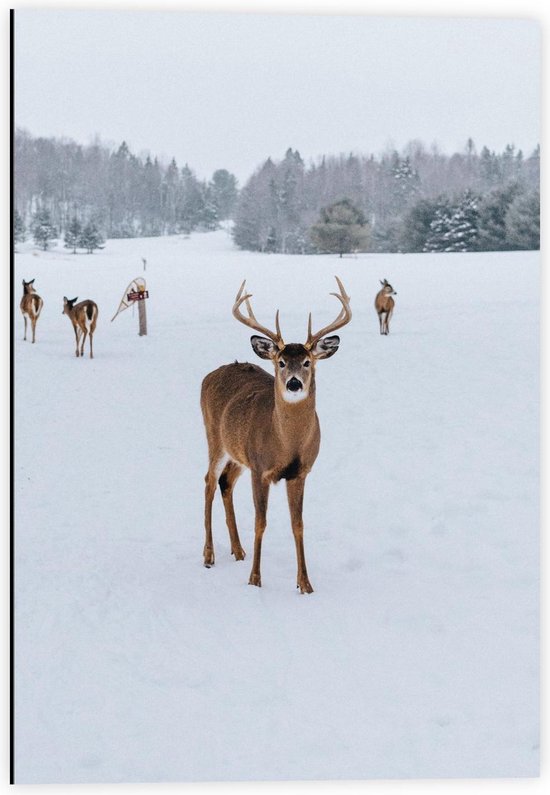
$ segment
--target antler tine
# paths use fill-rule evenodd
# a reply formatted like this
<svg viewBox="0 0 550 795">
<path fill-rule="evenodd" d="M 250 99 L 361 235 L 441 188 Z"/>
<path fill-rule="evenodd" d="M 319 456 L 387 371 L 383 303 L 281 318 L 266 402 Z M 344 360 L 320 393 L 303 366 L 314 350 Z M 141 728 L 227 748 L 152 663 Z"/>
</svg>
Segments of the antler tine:
<svg viewBox="0 0 550 795">
<path fill-rule="evenodd" d="M 341 293 L 329 293 L 336 297 L 342 304 L 342 308 L 334 321 L 314 334 L 312 334 L 311 321 L 311 312 L 309 316 L 308 327 L 308 337 L 304 347 L 310 349 L 325 335 L 330 331 L 334 331 L 350 322 L 352 315 L 350 304 L 350 297 L 346 292 L 341 280 L 336 275 L 335 277 Z"/>
<path fill-rule="evenodd" d="M 237 294 L 232 312 L 235 318 L 244 324 L 263 334 L 273 341 L 279 349 L 284 348 L 285 344 L 282 338 L 279 325 L 279 312 L 277 309 L 276 320 L 276 333 L 258 323 L 249 300 L 253 296 L 249 293 L 243 294 L 246 280 L 242 284 Z M 248 318 L 240 310 L 242 303 L 246 303 Z"/>
</svg>

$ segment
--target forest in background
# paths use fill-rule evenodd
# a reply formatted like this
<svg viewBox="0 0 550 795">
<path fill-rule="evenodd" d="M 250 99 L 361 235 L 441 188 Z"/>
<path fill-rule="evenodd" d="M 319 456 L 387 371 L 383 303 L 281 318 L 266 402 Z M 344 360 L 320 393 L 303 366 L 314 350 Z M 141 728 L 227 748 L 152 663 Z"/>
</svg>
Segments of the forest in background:
<svg viewBox="0 0 550 795">
<path fill-rule="evenodd" d="M 281 161 L 275 162 L 270 158 L 253 174 L 241 191 L 235 213 L 234 239 L 244 249 L 293 253 L 312 253 L 316 250 L 314 230 L 318 230 L 330 209 L 338 205 L 342 222 L 357 225 L 357 250 L 384 252 L 461 251 L 539 248 L 539 147 L 528 158 L 511 144 L 499 155 L 485 147 L 478 153 L 471 138 L 461 153 L 446 156 L 434 146 L 428 151 L 421 142 L 413 141 L 401 152 L 389 151 L 378 157 L 353 154 L 323 157 L 307 167 L 297 151 L 288 150 Z M 334 236 L 338 236 L 338 224 L 334 224 Z"/>
<path fill-rule="evenodd" d="M 231 216 L 237 196 L 237 179 L 223 169 L 215 171 L 210 181 L 200 180 L 186 163 L 181 169 L 173 158 L 167 166 L 161 164 L 158 158 L 147 155 L 141 157 L 132 153 L 125 141 L 117 147 L 109 147 L 98 139 L 86 146 L 64 139 L 33 137 L 27 131 L 17 129 L 14 142 L 15 207 L 24 224 L 31 225 L 35 214 L 46 212 L 59 235 L 63 235 L 75 217 L 82 226 L 92 221 L 106 238 L 118 238 L 188 233 L 197 228 L 216 229 L 221 221 Z"/>
<path fill-rule="evenodd" d="M 345 154 L 323 156 L 306 164 L 299 152 L 290 148 L 279 162 L 268 157 L 239 191 L 236 177 L 225 169 L 216 170 L 210 180 L 199 180 L 188 163 L 179 168 L 174 158 L 165 166 L 156 157 L 134 155 L 126 143 L 111 148 L 98 139 L 86 146 L 64 139 L 34 137 L 24 130 L 16 130 L 14 144 L 15 238 L 18 242 L 31 234 L 39 245 L 47 246 L 52 239 L 64 238 L 66 247 L 76 251 L 78 246 L 92 251 L 108 238 L 168 235 L 215 229 L 226 219 L 232 219 L 234 242 L 242 249 L 265 252 L 306 253 L 363 251 L 392 252 L 539 249 L 539 193 L 540 147 L 527 157 L 511 143 L 499 154 L 483 146 L 479 152 L 470 138 L 462 151 L 451 155 L 413 140 L 400 152 L 391 149 L 379 155 Z"/>
</svg>

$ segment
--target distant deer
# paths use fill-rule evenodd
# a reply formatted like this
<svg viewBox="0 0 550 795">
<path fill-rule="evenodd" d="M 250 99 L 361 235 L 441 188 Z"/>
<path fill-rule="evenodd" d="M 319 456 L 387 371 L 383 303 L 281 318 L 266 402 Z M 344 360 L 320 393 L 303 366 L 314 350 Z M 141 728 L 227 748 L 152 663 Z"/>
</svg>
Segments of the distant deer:
<svg viewBox="0 0 550 795">
<path fill-rule="evenodd" d="M 90 358 L 93 358 L 93 335 L 95 330 L 98 314 L 98 308 L 95 302 L 91 300 L 84 300 L 77 304 L 78 297 L 71 300 L 64 297 L 64 304 L 62 314 L 66 314 L 70 319 L 74 329 L 76 341 L 76 357 L 84 356 L 84 346 L 88 333 L 90 344 Z"/>
<path fill-rule="evenodd" d="M 377 294 L 375 300 L 375 308 L 379 318 L 380 330 L 381 335 L 389 335 L 389 322 L 392 316 L 395 302 L 391 296 L 397 294 L 385 278 L 384 281 L 380 281 L 382 288 Z"/>
<path fill-rule="evenodd" d="M 28 318 L 30 319 L 32 331 L 32 343 L 35 343 L 35 334 L 36 324 L 43 306 L 43 300 L 36 292 L 33 286 L 35 279 L 28 282 L 22 279 L 23 289 L 23 295 L 20 304 L 20 308 L 24 318 L 24 340 L 26 340 Z"/>
<path fill-rule="evenodd" d="M 277 310 L 274 332 L 260 325 L 255 317 L 249 300 L 252 296 L 244 293 L 245 281 L 241 286 L 232 309 L 234 318 L 266 336 L 251 336 L 252 349 L 260 358 L 272 360 L 275 370 L 275 378 L 257 365 L 237 362 L 222 366 L 206 376 L 202 383 L 201 402 L 209 450 L 209 466 L 205 481 L 205 520 L 206 538 L 203 553 L 206 568 L 215 564 L 212 534 L 212 505 L 217 483 L 221 490 L 233 554 L 238 561 L 246 557 L 239 538 L 234 512 L 232 495 L 235 483 L 245 466 L 251 470 L 255 516 L 254 555 L 249 584 L 261 586 L 260 562 L 262 539 L 265 528 L 270 484 L 285 478 L 292 527 L 297 553 L 297 585 L 301 593 L 311 593 L 313 589 L 308 578 L 304 552 L 302 510 L 305 480 L 317 457 L 320 444 L 320 427 L 315 408 L 315 368 L 317 360 L 329 358 L 337 352 L 341 340 L 337 335 L 323 336 L 351 322 L 350 298 L 336 276 L 340 293 L 333 293 L 343 306 L 339 314 L 330 325 L 313 334 L 309 314 L 307 342 L 286 344 L 282 338 Z M 239 308 L 246 303 L 247 317 Z"/>
</svg>

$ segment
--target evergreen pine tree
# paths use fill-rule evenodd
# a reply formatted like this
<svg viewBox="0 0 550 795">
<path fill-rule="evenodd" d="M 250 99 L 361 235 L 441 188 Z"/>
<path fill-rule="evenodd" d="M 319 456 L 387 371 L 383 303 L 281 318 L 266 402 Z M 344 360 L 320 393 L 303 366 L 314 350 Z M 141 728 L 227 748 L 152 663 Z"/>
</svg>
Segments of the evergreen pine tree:
<svg viewBox="0 0 550 795">
<path fill-rule="evenodd" d="M 52 223 L 49 210 L 45 209 L 40 209 L 34 214 L 31 227 L 34 242 L 45 251 L 49 248 L 51 241 L 57 238 L 57 230 Z"/>
<path fill-rule="evenodd" d="M 499 183 L 501 176 L 501 170 L 499 160 L 495 152 L 491 152 L 485 145 L 481 151 L 480 162 L 480 171 L 484 189 L 489 189 L 495 186 Z"/>
<path fill-rule="evenodd" d="M 520 187 L 516 182 L 505 187 L 494 189 L 481 198 L 479 209 L 479 233 L 477 245 L 477 249 L 481 251 L 493 251 L 506 250 L 508 246 L 506 230 L 506 215 L 510 206 L 520 191 Z"/>
<path fill-rule="evenodd" d="M 538 190 L 527 194 L 517 196 L 510 206 L 507 212 L 505 222 L 507 247 L 514 250 L 540 250 L 540 194 Z"/>
<path fill-rule="evenodd" d="M 96 249 L 102 249 L 104 241 L 95 223 L 91 221 L 86 224 L 81 233 L 78 243 L 79 246 L 86 249 L 90 255 Z"/>
<path fill-rule="evenodd" d="M 421 199 L 415 203 L 405 216 L 403 220 L 400 232 L 399 245 L 400 250 L 406 252 L 421 252 L 426 250 L 425 248 L 431 229 L 431 224 L 435 217 L 436 212 L 439 206 L 437 201 L 426 199 Z"/>
<path fill-rule="evenodd" d="M 419 189 L 419 179 L 418 175 L 412 168 L 408 156 L 401 160 L 398 155 L 392 168 L 393 184 L 392 182 L 393 205 L 394 212 L 398 214 L 402 212 L 411 202 L 418 193 Z"/>
<path fill-rule="evenodd" d="M 429 232 L 423 250 L 425 252 L 438 252 L 445 251 L 448 244 L 447 239 L 451 226 L 452 210 L 447 197 L 440 197 L 436 204 L 433 219 L 430 223 Z"/>
<path fill-rule="evenodd" d="M 478 232 L 478 221 L 479 215 L 477 207 L 478 199 L 471 191 L 467 190 L 454 206 L 444 197 L 435 211 L 434 218 L 430 225 L 430 229 L 423 251 L 434 252 L 451 252 L 472 251 L 476 249 Z"/>
<path fill-rule="evenodd" d="M 82 225 L 76 216 L 74 216 L 69 225 L 65 233 L 64 240 L 64 247 L 73 250 L 73 254 L 76 254 L 76 250 L 79 243 L 82 232 Z"/>
<path fill-rule="evenodd" d="M 181 198 L 178 209 L 178 219 L 180 230 L 187 234 L 194 230 L 201 222 L 204 211 L 204 194 L 198 181 L 195 175 L 187 164 L 181 169 Z"/>
<path fill-rule="evenodd" d="M 477 206 L 478 200 L 471 191 L 467 190 L 453 209 L 450 221 L 450 227 L 446 236 L 447 244 L 445 251 L 452 251 L 459 252 L 475 250 L 478 236 L 478 221 L 479 215 Z"/>
</svg>

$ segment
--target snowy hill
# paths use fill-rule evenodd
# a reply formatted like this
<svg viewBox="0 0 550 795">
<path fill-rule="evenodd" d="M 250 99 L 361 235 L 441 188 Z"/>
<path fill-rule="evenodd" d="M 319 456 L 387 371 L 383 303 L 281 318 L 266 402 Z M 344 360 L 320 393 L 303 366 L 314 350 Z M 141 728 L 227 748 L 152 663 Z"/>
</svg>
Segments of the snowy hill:
<svg viewBox="0 0 550 795">
<path fill-rule="evenodd" d="M 44 302 L 35 345 L 23 341 L 23 319 L 16 311 L 16 783 L 355 778 L 536 776 L 538 768 L 538 252 L 486 254 L 364 255 L 342 259 L 242 253 L 222 230 L 208 235 L 111 241 L 99 253 L 75 256 L 60 248 L 42 253 L 23 243 L 16 257 L 17 306 L 22 278 L 32 279 Z M 256 361 L 246 330 L 230 316 L 234 297 L 245 276 L 259 321 L 271 326 L 277 307 L 286 341 L 304 341 L 310 309 L 316 326 L 328 324 L 338 311 L 333 274 L 339 274 L 351 296 L 354 318 L 342 332 L 339 354 L 317 367 L 317 405 L 322 435 L 320 455 L 305 487 L 305 553 L 315 594 L 302 596 L 295 589 L 295 557 L 284 484 L 272 488 L 262 558 L 262 589 L 247 586 L 252 550 L 253 507 L 248 473 L 236 485 L 235 508 L 246 561 L 232 560 L 220 496 L 214 502 L 215 567 L 202 567 L 204 488 L 207 452 L 199 404 L 200 380 L 211 370 L 234 359 Z M 62 296 L 94 299 L 100 308 L 92 360 L 75 358 L 73 330 L 62 312 Z M 138 338 L 137 310 L 129 309 L 110 323 L 127 284 L 137 275 L 147 278 L 149 335 Z M 398 291 L 390 336 L 380 337 L 372 301 L 383 277 Z"/>
</svg>

